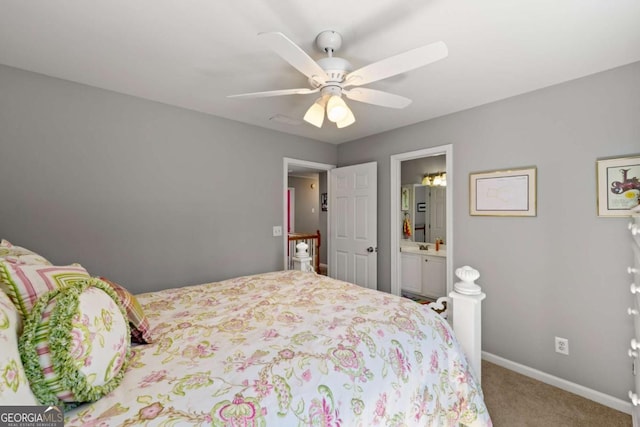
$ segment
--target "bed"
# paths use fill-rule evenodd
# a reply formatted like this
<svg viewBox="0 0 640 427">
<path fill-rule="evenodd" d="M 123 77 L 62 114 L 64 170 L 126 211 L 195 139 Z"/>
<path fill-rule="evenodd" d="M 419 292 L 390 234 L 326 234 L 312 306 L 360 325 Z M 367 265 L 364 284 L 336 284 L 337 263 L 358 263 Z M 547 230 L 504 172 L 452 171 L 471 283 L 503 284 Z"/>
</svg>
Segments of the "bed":
<svg viewBox="0 0 640 427">
<path fill-rule="evenodd" d="M 308 272 L 290 270 L 236 278 L 219 282 L 171 289 L 135 296 L 148 321 L 151 344 L 131 345 L 121 367 L 122 374 L 117 386 L 94 402 L 84 403 L 65 412 L 65 426 L 198 425 L 231 426 L 452 426 L 456 425 L 491 426 L 491 420 L 483 399 L 482 391 L 447 321 L 430 309 L 412 301 Z M 24 329 L 27 335 L 29 319 Z"/>
</svg>

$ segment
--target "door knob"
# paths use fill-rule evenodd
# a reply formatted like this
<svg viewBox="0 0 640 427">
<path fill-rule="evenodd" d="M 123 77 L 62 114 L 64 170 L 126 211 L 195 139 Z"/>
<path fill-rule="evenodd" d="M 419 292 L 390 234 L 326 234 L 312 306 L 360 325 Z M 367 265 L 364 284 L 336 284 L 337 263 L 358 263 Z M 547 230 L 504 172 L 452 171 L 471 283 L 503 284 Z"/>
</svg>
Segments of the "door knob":
<svg viewBox="0 0 640 427">
<path fill-rule="evenodd" d="M 374 247 L 371 246 L 367 248 L 367 252 L 371 253 L 375 251 Z"/>
</svg>

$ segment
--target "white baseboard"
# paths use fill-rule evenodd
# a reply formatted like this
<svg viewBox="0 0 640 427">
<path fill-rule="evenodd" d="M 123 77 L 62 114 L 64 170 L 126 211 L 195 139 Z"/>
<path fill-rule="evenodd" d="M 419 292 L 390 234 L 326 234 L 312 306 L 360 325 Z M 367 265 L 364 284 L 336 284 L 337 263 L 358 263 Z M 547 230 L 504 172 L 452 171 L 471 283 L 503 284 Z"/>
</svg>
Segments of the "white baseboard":
<svg viewBox="0 0 640 427">
<path fill-rule="evenodd" d="M 482 354 L 482 359 L 495 364 L 550 385 L 586 398 L 606 406 L 628 414 L 632 414 L 632 403 L 597 391 L 563 379 L 538 370 L 509 360 L 493 354 L 483 351 Z"/>
</svg>

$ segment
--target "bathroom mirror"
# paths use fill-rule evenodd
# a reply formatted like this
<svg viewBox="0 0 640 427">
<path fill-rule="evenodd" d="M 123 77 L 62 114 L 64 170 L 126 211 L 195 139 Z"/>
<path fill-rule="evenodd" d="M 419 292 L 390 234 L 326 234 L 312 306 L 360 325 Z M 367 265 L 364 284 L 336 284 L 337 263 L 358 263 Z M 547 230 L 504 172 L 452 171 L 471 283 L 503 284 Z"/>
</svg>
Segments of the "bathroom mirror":
<svg viewBox="0 0 640 427">
<path fill-rule="evenodd" d="M 414 184 L 413 187 L 414 202 L 412 206 L 413 230 L 413 240 L 417 242 L 434 242 L 438 239 L 445 243 L 446 231 L 446 186 L 434 186 L 419 184 Z"/>
<path fill-rule="evenodd" d="M 434 243 L 437 239 L 441 239 L 446 245 L 446 176 L 443 172 L 446 168 L 446 155 L 438 155 L 401 162 L 401 192 L 408 201 L 402 204 L 402 224 L 401 235 L 403 239 L 418 242 Z M 406 219 L 410 225 L 411 233 L 407 233 L 407 226 Z"/>
</svg>

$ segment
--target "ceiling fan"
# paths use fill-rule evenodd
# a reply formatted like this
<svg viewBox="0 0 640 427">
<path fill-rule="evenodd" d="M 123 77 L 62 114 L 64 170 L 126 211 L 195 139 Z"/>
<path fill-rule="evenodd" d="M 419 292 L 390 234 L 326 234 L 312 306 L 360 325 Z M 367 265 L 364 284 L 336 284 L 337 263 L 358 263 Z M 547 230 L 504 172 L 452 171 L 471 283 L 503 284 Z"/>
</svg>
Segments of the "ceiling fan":
<svg viewBox="0 0 640 427">
<path fill-rule="evenodd" d="M 448 49 L 444 42 L 440 41 L 416 48 L 400 54 L 386 58 L 353 71 L 350 63 L 345 59 L 333 56 L 334 52 L 339 49 L 342 43 L 342 36 L 335 31 L 329 30 L 320 33 L 316 38 L 316 45 L 328 56 L 315 61 L 290 39 L 280 32 L 265 32 L 258 35 L 269 47 L 308 78 L 311 88 L 288 89 L 249 93 L 227 96 L 231 98 L 254 98 L 287 95 L 320 93 L 320 97 L 313 103 L 304 116 L 305 121 L 320 128 L 324 122 L 325 112 L 328 119 L 336 124 L 339 129 L 355 123 L 355 117 L 341 96 L 356 101 L 391 108 L 405 108 L 413 101 L 409 98 L 378 90 L 361 87 L 370 83 L 413 70 L 444 58 L 448 55 Z"/>
</svg>

